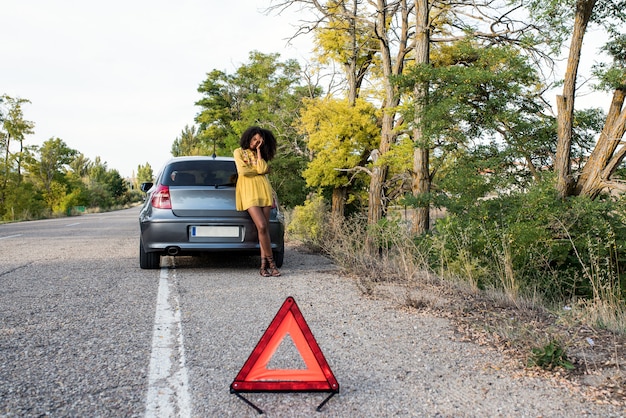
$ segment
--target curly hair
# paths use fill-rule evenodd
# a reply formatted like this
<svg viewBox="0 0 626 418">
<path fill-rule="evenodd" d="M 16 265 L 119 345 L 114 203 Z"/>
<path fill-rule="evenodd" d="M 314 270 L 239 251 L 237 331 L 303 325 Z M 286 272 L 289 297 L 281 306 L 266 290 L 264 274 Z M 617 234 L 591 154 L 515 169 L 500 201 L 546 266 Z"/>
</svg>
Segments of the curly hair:
<svg viewBox="0 0 626 418">
<path fill-rule="evenodd" d="M 252 126 L 245 130 L 240 139 L 240 145 L 242 149 L 250 149 L 250 143 L 253 137 L 258 133 L 263 139 L 263 143 L 261 146 L 261 155 L 265 161 L 269 161 L 274 158 L 276 151 L 276 140 L 273 134 L 270 130 L 258 127 L 259 126 Z"/>
</svg>

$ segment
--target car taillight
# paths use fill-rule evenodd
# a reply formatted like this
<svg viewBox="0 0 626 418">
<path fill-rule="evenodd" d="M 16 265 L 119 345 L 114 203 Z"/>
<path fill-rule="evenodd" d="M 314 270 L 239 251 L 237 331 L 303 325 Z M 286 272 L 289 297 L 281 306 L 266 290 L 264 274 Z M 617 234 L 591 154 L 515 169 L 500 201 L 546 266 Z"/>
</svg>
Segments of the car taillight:
<svg viewBox="0 0 626 418">
<path fill-rule="evenodd" d="M 170 187 L 163 185 L 159 185 L 156 190 L 153 194 L 151 200 L 151 204 L 154 208 L 165 209 L 172 209 L 169 188 Z"/>
</svg>

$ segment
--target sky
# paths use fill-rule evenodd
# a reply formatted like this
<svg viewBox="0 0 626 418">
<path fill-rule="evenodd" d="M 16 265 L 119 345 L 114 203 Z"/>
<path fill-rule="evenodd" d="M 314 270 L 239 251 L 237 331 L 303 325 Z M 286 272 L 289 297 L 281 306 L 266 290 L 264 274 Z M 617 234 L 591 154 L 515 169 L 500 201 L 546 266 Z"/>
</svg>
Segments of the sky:
<svg viewBox="0 0 626 418">
<path fill-rule="evenodd" d="M 199 109 L 193 104 L 201 98 L 197 89 L 208 73 L 215 69 L 231 73 L 248 61 L 249 52 L 280 53 L 281 59 L 295 58 L 304 63 L 312 50 L 310 39 L 300 37 L 290 44 L 286 41 L 294 35 L 301 16 L 297 10 L 267 15 L 262 11 L 270 5 L 269 0 L 126 0 L 91 1 L 87 0 L 2 0 L 0 11 L 0 94 L 31 101 L 23 106 L 24 118 L 35 123 L 34 134 L 26 137 L 25 145 L 40 145 L 50 138 L 58 138 L 93 161 L 98 157 L 111 169 L 116 169 L 124 177 L 131 176 L 139 166 L 149 163 L 155 173 L 171 156 L 171 147 L 186 125 L 192 126 Z"/>
<path fill-rule="evenodd" d="M 155 174 L 171 156 L 171 145 L 187 125 L 192 126 L 199 109 L 194 103 L 201 98 L 197 89 L 208 73 L 215 69 L 231 73 L 248 61 L 249 52 L 256 50 L 265 53 L 281 53 L 281 59 L 295 58 L 304 64 L 311 55 L 312 46 L 310 38 L 299 37 L 290 44 L 286 41 L 295 34 L 299 22 L 308 16 L 297 9 L 285 11 L 280 15 L 262 13 L 272 3 L 268 0 L 122 0 L 2 0 L 0 11 L 0 93 L 31 101 L 23 106 L 24 118 L 35 123 L 34 134 L 26 138 L 26 145 L 40 145 L 50 138 L 58 138 L 93 161 L 98 158 L 126 178 L 134 174 L 140 165 L 150 164 Z M 588 33 L 583 51 L 582 71 L 588 71 L 595 60 L 603 40 L 600 33 Z M 595 93 L 577 101 L 577 105 L 608 108 L 611 96 L 607 93 Z"/>
</svg>

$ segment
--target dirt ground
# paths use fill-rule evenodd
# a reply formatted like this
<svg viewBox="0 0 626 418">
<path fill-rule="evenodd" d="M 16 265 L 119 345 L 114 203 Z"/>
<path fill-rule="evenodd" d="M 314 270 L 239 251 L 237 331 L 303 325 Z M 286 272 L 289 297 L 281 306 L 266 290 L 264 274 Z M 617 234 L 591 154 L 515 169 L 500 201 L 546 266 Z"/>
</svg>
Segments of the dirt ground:
<svg viewBox="0 0 626 418">
<path fill-rule="evenodd" d="M 593 328 L 573 320 L 562 320 L 567 315 L 558 316 L 542 308 L 519 307 L 483 293 L 475 293 L 443 284 L 423 283 L 399 290 L 397 284 L 392 291 L 389 285 L 377 286 L 371 294 L 375 297 L 391 297 L 398 300 L 399 308 L 415 310 L 448 319 L 455 325 L 457 339 L 490 347 L 504 354 L 513 373 L 530 376 L 539 376 L 550 379 L 557 379 L 562 384 L 568 385 L 590 401 L 626 407 L 626 336 L 602 329 Z M 549 369 L 528 365 L 533 356 L 533 349 L 542 349 L 552 341 L 557 341 L 565 350 L 566 359 L 575 367 L 571 370 L 557 366 Z"/>
</svg>

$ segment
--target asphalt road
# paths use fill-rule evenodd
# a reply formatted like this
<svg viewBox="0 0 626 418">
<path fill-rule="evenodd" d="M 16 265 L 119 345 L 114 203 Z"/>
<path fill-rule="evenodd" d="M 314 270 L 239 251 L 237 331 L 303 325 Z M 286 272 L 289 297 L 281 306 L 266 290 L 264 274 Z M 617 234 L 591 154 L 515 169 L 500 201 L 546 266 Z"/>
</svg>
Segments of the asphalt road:
<svg viewBox="0 0 626 418">
<path fill-rule="evenodd" d="M 141 270 L 138 265 L 138 208 L 118 212 L 0 225 L 0 416 L 124 416 L 182 416 L 257 415 L 254 410 L 229 392 L 230 385 L 289 292 L 275 281 L 268 304 L 259 293 L 269 280 L 258 275 L 258 258 L 220 254 L 197 257 L 162 257 L 162 270 Z M 314 393 L 313 410 L 326 396 Z M 294 361 L 297 351 L 285 354 L 286 361 Z M 289 280 L 289 271 L 286 267 L 283 282 Z M 319 258 L 329 268 L 333 268 L 326 260 Z M 307 269 L 300 264 L 300 273 Z"/>
<path fill-rule="evenodd" d="M 119 212 L 12 224 L 0 225 L 0 320 L 0 414 L 7 416 L 136 416 L 144 413 L 158 280 L 154 277 L 159 273 L 142 271 L 137 266 L 137 209 Z"/>
<path fill-rule="evenodd" d="M 293 296 L 340 385 L 340 392 L 317 413 L 315 408 L 328 396 L 321 393 L 265 393 L 245 395 L 268 416 L 360 416 L 506 416 L 625 416 L 620 408 L 590 404 L 575 392 L 545 380 L 516 377 L 504 370 L 501 356 L 487 349 L 455 340 L 453 327 L 445 320 L 403 310 L 387 301 L 364 298 L 353 281 L 339 275 L 328 259 L 287 249 L 281 278 L 262 278 L 257 271 L 258 258 L 217 255 L 197 257 L 163 257 L 161 270 L 141 270 L 138 265 L 138 208 L 115 212 L 49 220 L 0 225 L 0 417 L 103 417 L 168 416 L 185 417 L 258 416 L 255 410 L 231 393 L 228 388 L 287 297 Z M 269 369 L 300 369 L 302 358 L 287 337 L 271 359 Z"/>
</svg>

